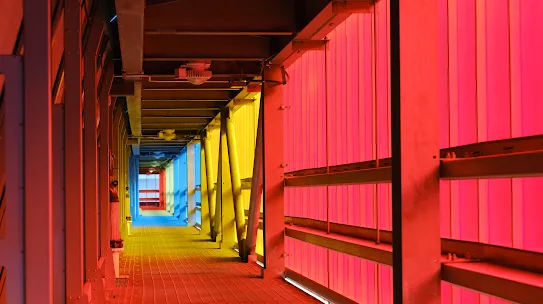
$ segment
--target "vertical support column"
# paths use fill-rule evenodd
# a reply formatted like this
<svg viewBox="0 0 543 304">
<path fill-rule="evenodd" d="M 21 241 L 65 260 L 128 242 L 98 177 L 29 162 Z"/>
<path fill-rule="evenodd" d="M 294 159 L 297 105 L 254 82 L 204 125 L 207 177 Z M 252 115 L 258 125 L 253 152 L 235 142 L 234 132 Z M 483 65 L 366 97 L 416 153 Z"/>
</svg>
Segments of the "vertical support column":
<svg viewBox="0 0 543 304">
<path fill-rule="evenodd" d="M 65 286 L 66 286 L 65 275 L 66 270 L 65 265 L 65 256 L 66 252 L 65 241 L 65 173 L 65 155 L 65 149 L 64 145 L 65 141 L 64 128 L 64 104 L 54 104 L 52 109 L 53 125 L 53 180 L 53 241 L 54 247 L 53 252 L 54 284 L 54 302 L 64 301 L 66 293 Z"/>
<path fill-rule="evenodd" d="M 165 209 L 163 210 L 167 210 L 165 193 L 166 189 L 165 178 L 165 170 L 162 170 L 159 174 L 159 189 L 160 205 Z"/>
<path fill-rule="evenodd" d="M 204 151 L 205 167 L 205 173 L 207 184 L 207 188 L 209 207 L 209 218 L 210 232 L 213 240 L 215 234 L 214 234 L 216 206 L 216 197 L 215 193 L 218 187 L 215 186 L 213 175 L 213 167 L 212 156 L 211 141 L 206 130 L 206 134 L 203 141 L 204 145 L 202 147 Z"/>
<path fill-rule="evenodd" d="M 259 112 L 255 151 L 251 187 L 249 213 L 247 233 L 247 247 L 244 258 L 244 261 L 248 261 L 248 256 L 253 254 L 256 252 L 256 248 L 260 216 L 262 192 L 262 115 L 263 107 L 261 103 L 259 108 Z"/>
<path fill-rule="evenodd" d="M 235 127 L 232 118 L 232 112 L 230 108 L 225 113 L 226 126 L 228 151 L 232 192 L 234 206 L 235 222 L 235 226 L 237 235 L 239 252 L 240 255 L 243 259 L 245 257 L 247 232 L 245 220 L 245 212 L 241 186 L 241 178 L 239 166 L 238 152 L 235 131 Z"/>
<path fill-rule="evenodd" d="M 220 204 L 222 227 L 222 241 L 226 248 L 233 248 L 236 242 L 237 233 L 236 230 L 236 219 L 234 205 L 233 193 L 230 170 L 230 157 L 227 134 L 227 123 L 229 112 L 228 108 L 224 108 L 221 113 L 220 150 L 221 151 L 219 160 L 221 169 L 221 204 Z"/>
<path fill-rule="evenodd" d="M 441 303 L 440 298 L 441 283 L 440 276 L 439 176 L 438 73 L 438 16 L 437 1 L 411 0 L 398 0 L 390 2 L 391 72 L 392 146 L 393 172 L 392 176 L 393 214 L 393 271 L 394 303 Z"/>
<path fill-rule="evenodd" d="M 202 137 L 200 148 L 200 167 L 201 165 L 200 173 L 200 177 L 201 209 L 201 232 L 204 236 L 211 233 L 211 223 L 210 210 L 208 190 L 207 171 L 206 153 L 204 141 L 204 137 Z"/>
<path fill-rule="evenodd" d="M 275 65 L 264 68 L 264 81 L 262 97 L 262 104 L 263 110 L 262 114 L 263 154 L 263 181 L 264 215 L 264 276 L 272 278 L 281 277 L 284 270 L 284 191 L 283 146 L 283 114 L 282 109 L 283 98 L 281 82 L 282 77 L 281 68 Z"/>
<path fill-rule="evenodd" d="M 214 220 L 214 236 L 213 240 L 221 242 L 223 237 L 221 233 L 223 232 L 222 218 L 223 182 L 223 159 L 222 130 L 222 122 L 221 127 L 219 141 L 219 145 L 217 174 L 217 179 L 215 189 L 216 204 Z"/>
<path fill-rule="evenodd" d="M 52 137 L 51 62 L 51 1 L 23 0 L 24 17 L 24 38 L 25 44 L 24 67 L 24 150 L 25 205 L 29 202 L 28 208 L 25 208 L 25 265 L 26 303 L 53 303 L 53 230 L 52 211 L 53 203 L 52 182 L 53 178 L 52 163 Z"/>
<path fill-rule="evenodd" d="M 89 41 L 89 48 L 85 53 L 84 109 L 84 173 L 85 229 L 85 252 L 86 280 L 92 278 L 96 271 L 99 254 L 98 221 L 98 161 L 97 138 L 97 113 L 96 109 L 97 97 L 96 64 L 96 49 L 99 43 L 93 44 L 90 42 L 99 41 L 99 38 L 90 36 Z M 92 22 L 99 22 L 97 20 Z"/>
<path fill-rule="evenodd" d="M 5 161 L 5 171 L 9 173 L 9 178 L 6 178 L 5 195 L 6 210 L 5 215 L 5 235 L 0 238 L 0 264 L 6 268 L 7 272 L 5 289 L 7 303 L 25 303 L 25 267 L 24 220 L 24 180 L 24 138 L 24 132 L 23 123 L 24 119 L 23 96 L 23 66 L 22 57 L 16 56 L 0 56 L 0 73 L 6 76 L 4 96 L 4 123 L 5 149 L 4 153 Z"/>
<path fill-rule="evenodd" d="M 100 182 L 99 186 L 100 196 L 100 223 L 101 229 L 100 242 L 101 256 L 108 256 L 110 252 L 110 244 L 109 244 L 111 237 L 110 233 L 111 229 L 110 216 L 109 188 L 110 182 L 109 170 L 110 166 L 109 161 L 109 152 L 110 148 L 109 143 L 109 135 L 111 124 L 109 104 L 110 104 L 109 90 L 113 76 L 113 62 L 109 62 L 105 72 L 105 79 L 100 94 L 100 126 L 99 130 L 100 134 L 100 138 L 99 143 L 100 147 L 99 168 Z"/>
<path fill-rule="evenodd" d="M 196 177 L 195 171 L 195 167 L 200 164 L 195 164 L 195 153 L 194 148 L 195 144 L 191 141 L 187 146 L 186 170 L 187 178 L 187 183 L 188 205 L 188 226 L 194 226 L 196 222 L 195 219 L 196 204 L 195 198 L 196 194 L 195 175 Z"/>
</svg>

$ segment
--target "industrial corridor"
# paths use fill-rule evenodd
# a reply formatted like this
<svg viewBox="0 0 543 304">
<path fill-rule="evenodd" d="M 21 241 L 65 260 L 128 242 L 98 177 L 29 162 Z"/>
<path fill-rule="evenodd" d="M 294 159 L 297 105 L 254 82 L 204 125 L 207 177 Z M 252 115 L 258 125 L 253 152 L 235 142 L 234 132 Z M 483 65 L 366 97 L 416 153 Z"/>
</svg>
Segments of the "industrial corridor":
<svg viewBox="0 0 543 304">
<path fill-rule="evenodd" d="M 191 303 L 543 304 L 543 76 L 543 0 L 0 0 L 0 304 L 162 304 Z"/>
</svg>

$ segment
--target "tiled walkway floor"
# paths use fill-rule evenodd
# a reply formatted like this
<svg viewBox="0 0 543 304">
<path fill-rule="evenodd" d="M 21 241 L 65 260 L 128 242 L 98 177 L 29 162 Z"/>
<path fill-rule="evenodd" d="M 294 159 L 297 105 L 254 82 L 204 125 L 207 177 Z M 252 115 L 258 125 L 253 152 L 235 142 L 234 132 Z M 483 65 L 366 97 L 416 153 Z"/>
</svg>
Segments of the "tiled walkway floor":
<svg viewBox="0 0 543 304">
<path fill-rule="evenodd" d="M 235 251 L 228 249 L 218 249 L 218 244 L 212 242 L 198 232 L 195 228 L 183 227 L 143 227 L 134 229 L 134 235 L 125 241 L 125 251 L 121 259 L 121 275 L 130 275 L 126 284 L 118 284 L 112 303 L 150 304 L 155 303 L 165 304 L 176 303 L 318 303 L 316 300 L 282 280 L 263 279 L 259 278 L 260 270 L 258 265 L 240 262 Z"/>
</svg>

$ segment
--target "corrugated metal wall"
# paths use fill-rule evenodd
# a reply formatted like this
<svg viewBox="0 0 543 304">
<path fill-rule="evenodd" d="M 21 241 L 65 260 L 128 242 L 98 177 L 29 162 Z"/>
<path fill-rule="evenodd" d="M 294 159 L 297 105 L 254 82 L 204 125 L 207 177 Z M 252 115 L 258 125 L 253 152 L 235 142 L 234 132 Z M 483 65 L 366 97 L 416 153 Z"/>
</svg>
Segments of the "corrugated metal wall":
<svg viewBox="0 0 543 304">
<path fill-rule="evenodd" d="M 543 2 L 535 0 L 516 0 L 468 1 L 451 0 L 440 2 L 440 59 L 440 97 L 441 114 L 440 121 L 441 148 L 508 138 L 543 134 L 543 121 L 539 118 L 543 110 L 543 97 L 537 92 L 543 85 L 543 78 L 538 74 L 543 68 L 543 60 L 540 55 L 543 51 L 543 43 L 540 38 L 543 26 L 538 20 L 543 13 Z M 538 192 L 543 186 L 543 178 L 507 178 L 488 180 L 442 181 L 441 220 L 442 237 L 473 241 L 543 252 L 543 225 L 540 220 L 543 210 Z"/>
<path fill-rule="evenodd" d="M 538 37 L 543 30 L 543 23 L 536 22 L 543 13 L 543 2 L 535 0 L 477 0 L 440 0 L 440 101 L 440 139 L 442 148 L 505 138 L 543 134 L 543 121 L 539 117 L 543 111 L 543 97 L 536 91 L 543 86 L 543 78 L 537 73 L 543 69 L 543 42 Z M 358 162 L 391 156 L 388 33 L 388 1 L 382 1 L 377 5 L 375 19 L 373 14 L 353 15 L 329 34 L 327 51 L 308 51 L 287 69 L 289 81 L 284 88 L 285 103 L 290 107 L 285 113 L 285 148 L 286 172 Z M 540 220 L 543 212 L 537 190 L 543 188 L 543 178 L 524 178 L 464 181 L 442 181 L 441 196 L 442 237 L 473 241 L 543 252 L 543 225 Z M 287 188 L 285 200 L 286 215 L 334 222 L 356 226 L 375 228 L 378 219 L 380 229 L 391 230 L 391 184 L 324 187 Z M 288 267 L 320 283 L 363 303 L 391 302 L 391 267 L 380 266 L 379 279 L 375 279 L 376 264 L 288 238 L 287 249 L 291 255 L 287 260 Z M 444 284 L 444 303 L 503 303 L 499 300 Z"/>
<path fill-rule="evenodd" d="M 390 137 L 390 114 L 388 52 L 388 2 L 382 0 L 377 6 L 376 21 L 371 14 L 353 15 L 340 25 L 327 36 L 329 40 L 326 51 L 309 51 L 287 69 L 289 81 L 284 90 L 285 103 L 290 107 L 285 113 L 285 158 L 288 165 L 286 172 L 322 167 L 349 164 L 391 156 Z M 292 255 L 287 259 L 287 267 L 361 303 L 392 303 L 392 268 L 292 239 L 287 238 L 287 252 Z M 378 214 L 379 228 L 391 230 L 391 184 L 375 185 L 358 185 L 323 187 L 287 188 L 285 200 L 286 215 L 332 222 L 356 226 L 375 228 Z M 374 46 L 377 51 L 377 60 L 373 60 L 374 56 Z M 374 37 L 374 23 L 377 30 Z"/>
</svg>

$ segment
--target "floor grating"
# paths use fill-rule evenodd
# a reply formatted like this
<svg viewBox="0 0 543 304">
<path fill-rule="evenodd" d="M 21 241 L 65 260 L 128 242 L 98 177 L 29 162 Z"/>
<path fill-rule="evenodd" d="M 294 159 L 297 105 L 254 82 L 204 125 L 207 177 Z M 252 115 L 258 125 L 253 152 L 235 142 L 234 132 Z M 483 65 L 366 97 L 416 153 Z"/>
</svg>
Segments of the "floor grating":
<svg viewBox="0 0 543 304">
<path fill-rule="evenodd" d="M 121 275 L 128 275 L 129 279 L 117 285 L 110 303 L 139 304 L 208 303 L 319 303 L 319 302 L 283 280 L 261 279 L 259 265 L 240 262 L 236 257 L 237 253 L 229 249 L 219 249 L 218 244 L 207 240 L 197 229 L 190 227 L 141 227 L 133 229 L 133 235 L 125 243 L 125 250 L 121 258 Z"/>
</svg>

